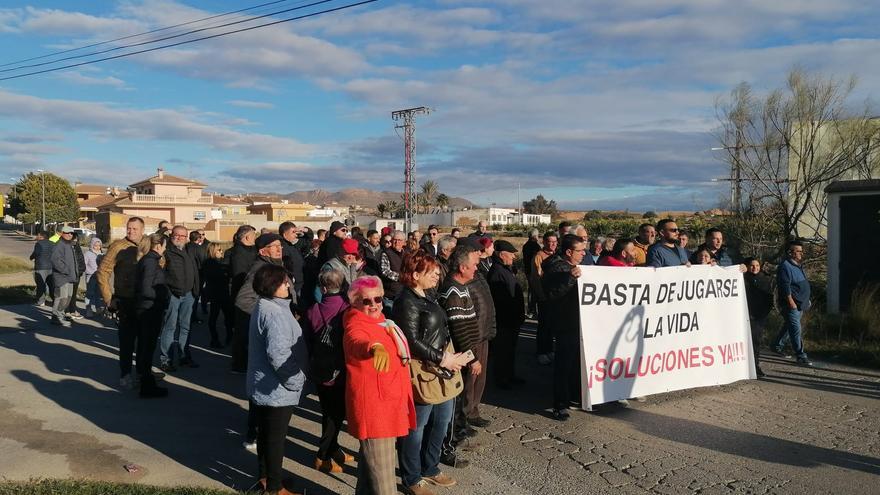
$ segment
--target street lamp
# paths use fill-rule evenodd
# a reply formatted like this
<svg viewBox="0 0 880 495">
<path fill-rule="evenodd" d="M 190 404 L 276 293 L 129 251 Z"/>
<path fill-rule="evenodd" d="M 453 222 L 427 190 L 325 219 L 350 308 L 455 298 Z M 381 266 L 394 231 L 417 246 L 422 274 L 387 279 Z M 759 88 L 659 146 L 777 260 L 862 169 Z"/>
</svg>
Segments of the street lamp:
<svg viewBox="0 0 880 495">
<path fill-rule="evenodd" d="M 44 230 L 46 229 L 46 224 L 45 201 L 45 172 L 41 169 L 36 170 L 40 173 L 42 186 L 42 196 L 41 194 L 42 202 L 42 216 L 41 229 Z"/>
</svg>

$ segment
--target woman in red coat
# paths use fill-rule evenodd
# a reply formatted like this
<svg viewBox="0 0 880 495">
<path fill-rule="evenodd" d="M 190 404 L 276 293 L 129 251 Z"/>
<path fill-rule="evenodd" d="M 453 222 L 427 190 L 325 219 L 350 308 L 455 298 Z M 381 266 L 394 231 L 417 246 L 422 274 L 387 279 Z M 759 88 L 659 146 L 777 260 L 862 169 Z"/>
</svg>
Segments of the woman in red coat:
<svg viewBox="0 0 880 495">
<path fill-rule="evenodd" d="M 356 494 L 392 495 L 397 493 L 395 440 L 416 427 L 416 417 L 408 365 L 410 354 L 406 339 L 399 328 L 385 318 L 382 312 L 384 291 L 380 278 L 366 275 L 353 281 L 347 293 L 352 307 L 345 315 L 343 345 L 348 376 L 346 395 L 346 406 L 349 434 L 359 439 L 361 446 Z"/>
</svg>

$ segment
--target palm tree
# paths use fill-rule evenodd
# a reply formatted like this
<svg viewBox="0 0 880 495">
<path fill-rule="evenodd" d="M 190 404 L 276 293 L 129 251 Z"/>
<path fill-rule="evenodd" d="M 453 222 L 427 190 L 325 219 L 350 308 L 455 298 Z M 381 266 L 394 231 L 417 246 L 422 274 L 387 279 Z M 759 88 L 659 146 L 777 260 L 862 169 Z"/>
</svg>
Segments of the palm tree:
<svg viewBox="0 0 880 495">
<path fill-rule="evenodd" d="M 389 200 L 384 203 L 386 211 L 390 214 L 391 218 L 393 218 L 398 215 L 401 209 L 401 205 L 397 201 Z"/>
<path fill-rule="evenodd" d="M 417 204 L 421 209 L 422 213 L 429 213 L 430 202 L 428 199 L 428 197 L 423 194 L 417 194 Z"/>
<path fill-rule="evenodd" d="M 437 195 L 435 201 L 436 205 L 444 211 L 448 208 L 450 199 L 446 194 L 441 193 Z"/>
<path fill-rule="evenodd" d="M 439 187 L 435 181 L 431 180 L 428 180 L 423 183 L 421 188 L 423 200 L 421 198 L 418 202 L 424 205 L 424 212 L 427 213 L 429 208 L 433 203 L 434 198 L 437 194 Z"/>
<path fill-rule="evenodd" d="M 387 212 L 387 208 L 385 203 L 379 203 L 376 208 L 381 218 L 385 218 L 385 213 Z"/>
</svg>

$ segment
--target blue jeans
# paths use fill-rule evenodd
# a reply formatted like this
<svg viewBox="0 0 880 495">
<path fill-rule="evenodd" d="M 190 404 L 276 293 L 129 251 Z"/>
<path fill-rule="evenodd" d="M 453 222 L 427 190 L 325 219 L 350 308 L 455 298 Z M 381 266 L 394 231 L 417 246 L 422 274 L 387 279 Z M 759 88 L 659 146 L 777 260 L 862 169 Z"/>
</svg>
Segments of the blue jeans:
<svg viewBox="0 0 880 495">
<path fill-rule="evenodd" d="M 192 309 L 195 301 L 191 291 L 185 295 L 179 298 L 171 293 L 169 304 L 165 312 L 164 317 L 163 325 L 160 337 L 160 362 L 163 364 L 169 364 L 173 362 L 172 345 L 177 344 L 177 350 L 178 360 L 183 354 L 183 350 L 186 345 L 188 339 Z M 175 337 L 175 333 L 179 328 L 179 336 Z"/>
<path fill-rule="evenodd" d="M 780 331 L 772 343 L 775 350 L 782 350 L 784 346 L 784 340 L 787 334 L 789 338 L 793 351 L 798 358 L 806 359 L 807 355 L 804 350 L 801 335 L 802 334 L 801 323 L 802 311 L 795 309 L 786 308 L 780 311 L 784 319 L 784 323 Z"/>
<path fill-rule="evenodd" d="M 452 419 L 455 401 L 449 400 L 443 403 L 433 405 L 415 404 L 417 422 L 415 430 L 410 430 L 406 437 L 402 437 L 398 448 L 399 464 L 403 483 L 406 488 L 418 483 L 423 476 L 434 476 L 440 472 L 439 465 L 442 444 L 447 433 L 448 426 Z M 425 436 L 427 425 L 427 438 Z"/>
</svg>

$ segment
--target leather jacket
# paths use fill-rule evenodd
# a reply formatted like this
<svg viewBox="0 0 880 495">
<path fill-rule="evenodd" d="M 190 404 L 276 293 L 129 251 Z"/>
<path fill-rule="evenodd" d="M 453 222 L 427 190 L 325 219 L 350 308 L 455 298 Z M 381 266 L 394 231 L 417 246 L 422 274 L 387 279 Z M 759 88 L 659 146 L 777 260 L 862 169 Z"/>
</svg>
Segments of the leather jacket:
<svg viewBox="0 0 880 495">
<path fill-rule="evenodd" d="M 433 298 L 423 297 L 417 294 L 410 288 L 405 286 L 393 304 L 392 319 L 404 332 L 414 358 L 427 361 L 439 365 L 443 357 L 443 353 L 450 339 L 446 318 L 446 313 L 443 309 Z"/>
</svg>

